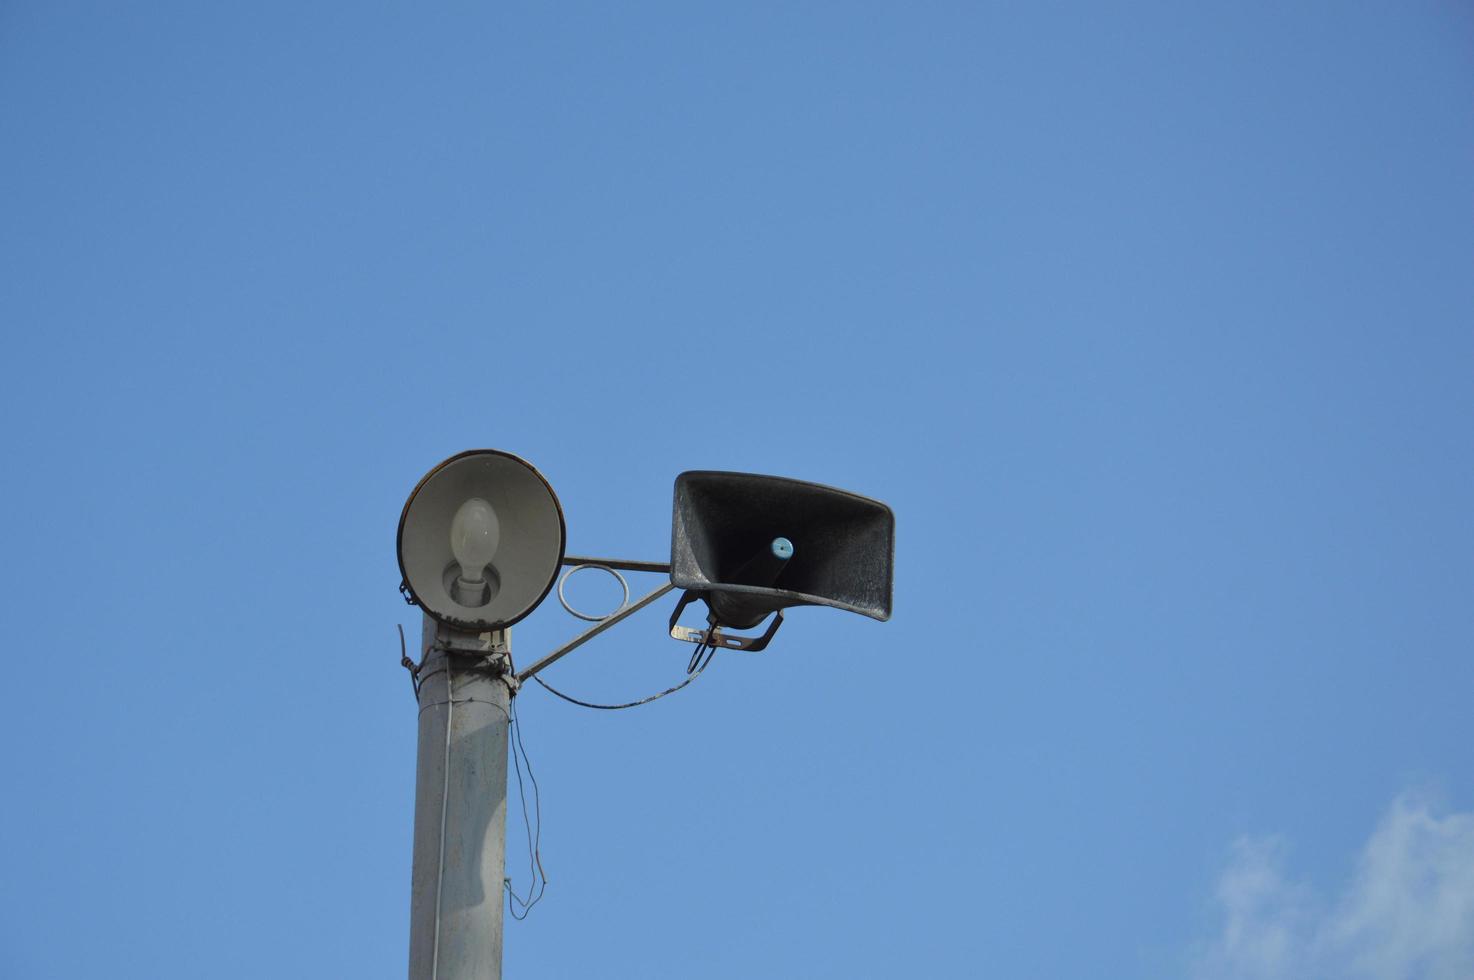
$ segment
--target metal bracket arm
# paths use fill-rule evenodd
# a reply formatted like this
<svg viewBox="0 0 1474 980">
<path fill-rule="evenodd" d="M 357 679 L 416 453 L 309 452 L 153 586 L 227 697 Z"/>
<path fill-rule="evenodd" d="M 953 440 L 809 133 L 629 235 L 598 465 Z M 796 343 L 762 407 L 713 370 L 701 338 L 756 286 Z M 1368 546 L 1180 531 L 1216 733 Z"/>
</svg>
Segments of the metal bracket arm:
<svg viewBox="0 0 1474 980">
<path fill-rule="evenodd" d="M 516 675 L 519 684 L 525 681 L 612 626 L 637 612 L 659 599 L 674 589 L 674 585 L 666 582 L 634 603 L 623 608 L 537 661 Z M 571 560 L 575 564 L 601 563 L 615 567 L 608 560 L 577 558 Z M 660 570 L 640 568 L 630 570 Z M 565 564 L 569 564 L 571 559 L 565 558 Z"/>
<path fill-rule="evenodd" d="M 560 564 L 567 566 L 592 565 L 600 565 L 608 568 L 632 571 L 660 573 L 670 573 L 671 567 L 669 563 L 635 560 L 605 558 L 569 555 L 565 555 Z"/>
</svg>

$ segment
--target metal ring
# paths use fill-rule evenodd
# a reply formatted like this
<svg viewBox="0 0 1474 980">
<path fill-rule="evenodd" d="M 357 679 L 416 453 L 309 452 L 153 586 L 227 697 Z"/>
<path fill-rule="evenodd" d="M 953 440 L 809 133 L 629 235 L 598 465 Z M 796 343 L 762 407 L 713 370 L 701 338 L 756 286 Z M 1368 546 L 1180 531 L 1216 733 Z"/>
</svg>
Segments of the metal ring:
<svg viewBox="0 0 1474 980">
<path fill-rule="evenodd" d="M 630 591 L 628 583 L 620 573 L 607 565 L 592 563 L 573 566 L 560 578 L 557 589 L 559 600 L 565 610 L 579 619 L 592 622 L 601 622 L 609 619 L 617 614 L 629 604 Z M 618 608 L 607 615 L 597 616 L 585 614 L 573 608 L 568 602 L 564 593 L 564 586 L 569 577 L 576 572 L 586 568 L 603 570 L 616 578 L 622 586 L 624 596 Z"/>
</svg>

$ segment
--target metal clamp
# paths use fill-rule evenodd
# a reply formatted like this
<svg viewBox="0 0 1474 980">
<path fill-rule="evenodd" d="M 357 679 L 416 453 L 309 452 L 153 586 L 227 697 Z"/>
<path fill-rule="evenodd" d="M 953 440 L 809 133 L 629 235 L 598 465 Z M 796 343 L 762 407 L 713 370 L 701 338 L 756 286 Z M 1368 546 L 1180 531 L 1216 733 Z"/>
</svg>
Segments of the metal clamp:
<svg viewBox="0 0 1474 980">
<path fill-rule="evenodd" d="M 756 652 L 765 649 L 783 622 L 782 610 L 776 611 L 766 631 L 759 636 L 749 637 L 723 633 L 717 626 L 714 615 L 708 615 L 708 629 L 698 629 L 678 625 L 678 620 L 685 608 L 694 600 L 701 597 L 700 593 L 687 590 L 677 604 L 669 620 L 670 635 L 673 639 L 700 644 L 705 643 L 717 648 Z"/>
</svg>

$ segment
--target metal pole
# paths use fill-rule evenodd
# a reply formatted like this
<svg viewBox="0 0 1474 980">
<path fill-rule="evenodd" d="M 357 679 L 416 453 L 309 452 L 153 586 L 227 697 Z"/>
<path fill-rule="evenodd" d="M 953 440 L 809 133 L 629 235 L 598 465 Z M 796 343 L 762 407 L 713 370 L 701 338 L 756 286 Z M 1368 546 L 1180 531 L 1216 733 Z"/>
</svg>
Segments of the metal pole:
<svg viewBox="0 0 1474 980">
<path fill-rule="evenodd" d="M 449 630 L 425 616 L 421 651 L 428 650 L 420 672 L 418 744 L 411 903 L 410 980 L 498 980 L 501 976 L 509 686 L 500 676 L 510 667 L 509 630 L 478 635 Z"/>
</svg>

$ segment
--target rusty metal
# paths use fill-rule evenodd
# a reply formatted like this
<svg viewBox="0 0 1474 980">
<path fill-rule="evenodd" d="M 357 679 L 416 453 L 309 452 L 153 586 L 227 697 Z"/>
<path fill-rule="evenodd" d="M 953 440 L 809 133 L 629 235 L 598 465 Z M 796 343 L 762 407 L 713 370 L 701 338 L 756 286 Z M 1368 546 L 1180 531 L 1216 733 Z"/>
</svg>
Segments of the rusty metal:
<svg viewBox="0 0 1474 980">
<path fill-rule="evenodd" d="M 669 626 L 670 636 L 674 639 L 709 646 L 713 648 L 733 649 L 748 652 L 757 652 L 766 648 L 783 623 L 782 610 L 777 611 L 763 634 L 750 637 L 723 632 L 718 626 L 715 614 L 708 616 L 708 627 L 700 629 L 678 625 L 678 619 L 690 603 L 700 597 L 697 593 L 685 592 L 670 617 Z"/>
</svg>

